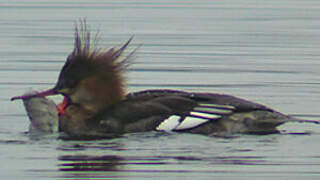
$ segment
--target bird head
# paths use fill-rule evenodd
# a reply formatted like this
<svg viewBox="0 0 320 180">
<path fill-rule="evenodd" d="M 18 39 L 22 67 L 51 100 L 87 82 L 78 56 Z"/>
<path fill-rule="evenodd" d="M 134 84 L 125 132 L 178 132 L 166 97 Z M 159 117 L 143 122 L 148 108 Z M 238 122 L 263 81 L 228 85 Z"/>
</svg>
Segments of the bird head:
<svg viewBox="0 0 320 180">
<path fill-rule="evenodd" d="M 78 104 L 89 110 L 98 111 L 119 101 L 124 98 L 124 80 L 122 75 L 127 66 L 129 61 L 134 53 L 132 52 L 124 58 L 123 53 L 132 39 L 131 37 L 121 48 L 113 48 L 103 51 L 103 50 L 91 47 L 91 42 L 90 33 L 85 22 L 81 24 L 80 29 L 76 24 L 75 31 L 75 35 L 74 48 L 68 57 L 59 75 L 58 80 L 54 87 L 48 90 L 27 96 L 17 96 L 12 98 L 11 100 L 32 98 L 33 97 L 43 97 L 51 95 L 62 94 L 68 102 L 66 103 Z"/>
</svg>

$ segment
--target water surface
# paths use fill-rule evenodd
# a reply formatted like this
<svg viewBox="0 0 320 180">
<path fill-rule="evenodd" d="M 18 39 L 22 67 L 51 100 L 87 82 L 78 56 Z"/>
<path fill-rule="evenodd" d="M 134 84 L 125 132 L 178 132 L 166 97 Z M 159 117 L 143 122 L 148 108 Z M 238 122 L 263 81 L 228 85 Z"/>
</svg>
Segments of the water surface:
<svg viewBox="0 0 320 180">
<path fill-rule="evenodd" d="M 231 94 L 265 104 L 285 113 L 308 119 L 320 119 L 319 109 L 320 89 L 320 36 L 320 24 L 318 20 L 320 4 L 317 0 L 243 1 L 230 0 L 222 1 L 124 1 L 86 1 L 30 1 L 22 0 L 12 2 L 6 1 L 0 5 L 0 122 L 0 158 L 1 162 L 0 178 L 5 179 L 88 179 L 93 178 L 126 179 L 249 179 L 318 179 L 320 166 L 319 141 L 320 126 L 309 124 L 288 124 L 281 126 L 282 134 L 261 136 L 247 135 L 236 135 L 226 138 L 209 137 L 200 135 L 150 132 L 146 133 L 127 134 L 120 138 L 94 141 L 67 141 L 59 140 L 56 134 L 32 136 L 28 133 L 28 121 L 21 102 L 10 102 L 9 98 L 33 89 L 45 89 L 53 86 L 66 57 L 72 51 L 74 22 L 85 17 L 93 32 L 101 31 L 100 46 L 105 47 L 120 45 L 135 35 L 130 50 L 140 46 L 137 57 L 126 75 L 129 92 L 153 88 L 166 88 L 202 92 L 217 92 Z"/>
</svg>

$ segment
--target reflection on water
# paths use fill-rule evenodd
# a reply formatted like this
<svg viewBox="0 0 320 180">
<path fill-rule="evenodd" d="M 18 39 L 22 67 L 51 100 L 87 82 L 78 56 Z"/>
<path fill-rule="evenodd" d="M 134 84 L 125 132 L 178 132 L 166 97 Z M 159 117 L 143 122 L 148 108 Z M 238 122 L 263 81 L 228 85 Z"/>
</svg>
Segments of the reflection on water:
<svg viewBox="0 0 320 180">
<path fill-rule="evenodd" d="M 63 162 L 58 166 L 60 166 L 59 170 L 62 171 L 72 171 L 76 172 L 79 171 L 85 171 L 83 172 L 90 171 L 117 171 L 120 165 L 124 165 L 126 163 L 122 163 L 120 162 L 125 160 L 124 159 L 120 157 L 116 156 L 87 156 L 83 155 L 75 156 L 66 156 L 68 155 L 59 157 L 59 161 Z"/>
<path fill-rule="evenodd" d="M 73 24 L 77 19 L 86 17 L 93 30 L 100 29 L 102 38 L 100 42 L 102 48 L 121 44 L 133 35 L 132 49 L 140 46 L 137 57 L 126 75 L 128 82 L 128 91 L 135 91 L 153 88 L 168 88 L 206 92 L 214 92 L 231 94 L 265 104 L 279 111 L 304 119 L 319 120 L 320 78 L 319 64 L 320 50 L 320 1 L 316 0 L 240 1 L 236 0 L 216 1 L 203 0 L 193 1 L 174 0 L 170 1 L 141 0 L 136 2 L 125 0 L 84 0 L 80 1 L 60 0 L 52 1 L 19 0 L 3 2 L 0 7 L 0 122 L 0 159 L 2 166 L 0 170 L 0 179 L 87 179 L 91 178 L 128 179 L 244 179 L 255 179 L 312 180 L 320 178 L 320 157 L 319 153 L 320 125 L 292 123 L 281 126 L 282 134 L 261 136 L 245 135 L 236 135 L 228 137 L 208 137 L 199 135 L 155 133 L 128 134 L 118 138 L 98 141 L 74 141 L 58 139 L 58 135 L 38 135 L 26 133 L 29 123 L 21 102 L 9 102 L 10 97 L 22 94 L 32 88 L 37 90 L 52 87 L 67 56 L 71 52 L 73 44 Z"/>
<path fill-rule="evenodd" d="M 307 156 L 295 158 L 300 153 L 294 154 L 287 154 L 267 153 L 270 152 L 276 152 L 278 148 L 283 148 L 289 139 L 302 139 L 306 140 L 312 134 L 281 134 L 264 136 L 236 135 L 230 138 L 220 138 L 208 137 L 200 135 L 180 134 L 151 133 L 143 133 L 131 134 L 121 138 L 113 140 L 103 140 L 90 142 L 86 141 L 81 142 L 75 141 L 62 142 L 57 149 L 61 155 L 58 156 L 58 170 L 62 172 L 62 177 L 67 178 L 134 178 L 163 178 L 169 176 L 174 176 L 183 177 L 190 179 L 200 175 L 203 177 L 234 177 L 252 172 L 251 176 L 264 177 L 282 176 L 293 177 L 300 173 L 317 174 L 319 170 L 309 167 L 319 165 L 319 156 Z M 297 166 L 308 167 L 299 169 L 290 168 Z M 296 148 L 301 150 L 301 146 Z"/>
</svg>

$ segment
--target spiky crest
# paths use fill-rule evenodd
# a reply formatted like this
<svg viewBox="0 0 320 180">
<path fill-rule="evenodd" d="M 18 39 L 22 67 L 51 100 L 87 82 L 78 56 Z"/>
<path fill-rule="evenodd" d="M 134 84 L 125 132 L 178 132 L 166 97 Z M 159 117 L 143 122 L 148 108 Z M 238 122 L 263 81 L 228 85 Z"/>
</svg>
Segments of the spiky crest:
<svg viewBox="0 0 320 180">
<path fill-rule="evenodd" d="M 103 50 L 97 47 L 98 36 L 94 39 L 93 46 L 91 46 L 91 38 L 90 31 L 84 20 L 80 21 L 80 25 L 76 24 L 75 27 L 75 37 L 74 48 L 68 57 L 66 62 L 61 71 L 56 86 L 53 88 L 55 92 L 63 94 L 74 103 L 80 104 L 84 106 L 88 109 L 92 109 L 99 110 L 109 106 L 125 98 L 123 71 L 126 69 L 135 52 L 135 50 L 128 55 L 124 56 L 124 51 L 128 46 L 132 39 L 132 37 L 122 46 L 119 48 L 112 48 L 107 50 Z"/>
<path fill-rule="evenodd" d="M 77 63 L 77 61 L 86 61 L 90 64 L 97 65 L 97 69 L 110 71 L 111 70 L 115 70 L 117 71 L 126 69 L 129 61 L 133 55 L 135 51 L 134 51 L 124 58 L 120 58 L 125 50 L 131 41 L 133 37 L 130 38 L 123 46 L 118 49 L 114 48 L 111 48 L 105 52 L 98 48 L 97 49 L 98 33 L 97 33 L 93 42 L 93 49 L 91 46 L 91 37 L 90 30 L 86 23 L 86 20 L 81 20 L 79 26 L 76 22 L 75 27 L 75 35 L 74 48 L 72 53 L 68 57 L 67 61 L 76 61 L 72 63 Z"/>
<path fill-rule="evenodd" d="M 75 33 L 74 48 L 72 52 L 68 57 L 66 62 L 60 74 L 57 84 L 57 88 L 61 87 L 62 88 L 68 85 L 77 84 L 77 81 L 83 80 L 85 78 L 93 75 L 102 79 L 118 81 L 122 81 L 122 71 L 126 69 L 135 52 L 135 50 L 125 57 L 123 57 L 123 53 L 128 46 L 132 39 L 132 37 L 121 47 L 117 49 L 115 48 L 111 48 L 108 50 L 104 51 L 100 48 L 97 48 L 98 34 L 97 32 L 93 42 L 93 48 L 91 44 L 91 39 L 90 30 L 87 25 L 85 20 L 81 20 L 79 26 L 76 22 L 75 27 Z"/>
</svg>

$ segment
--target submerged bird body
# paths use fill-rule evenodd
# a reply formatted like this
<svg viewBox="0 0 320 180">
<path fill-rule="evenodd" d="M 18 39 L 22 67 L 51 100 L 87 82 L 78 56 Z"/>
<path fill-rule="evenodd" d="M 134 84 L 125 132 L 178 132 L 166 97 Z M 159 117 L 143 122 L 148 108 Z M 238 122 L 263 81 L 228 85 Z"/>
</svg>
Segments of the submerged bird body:
<svg viewBox="0 0 320 180">
<path fill-rule="evenodd" d="M 190 93 L 181 91 L 167 90 L 149 90 L 140 92 L 132 93 L 127 95 L 125 100 L 121 101 L 93 116 L 83 125 L 83 129 L 75 130 L 73 125 L 70 129 L 65 129 L 70 135 L 75 136 L 86 137 L 90 136 L 95 137 L 101 137 L 112 134 L 151 131 L 164 131 L 185 132 L 209 135 L 220 135 L 236 133 L 265 134 L 278 133 L 277 126 L 289 121 L 318 123 L 317 121 L 299 120 L 275 111 L 265 106 L 232 96 L 222 94 L 204 93 Z M 73 118 L 70 116 L 67 121 Z M 75 126 L 79 121 L 75 121 Z"/>
<path fill-rule="evenodd" d="M 75 30 L 75 46 L 73 51 L 68 57 L 66 62 L 61 71 L 55 87 L 46 91 L 26 96 L 13 97 L 12 100 L 19 99 L 24 99 L 43 98 L 49 95 L 62 94 L 65 98 L 64 102 L 54 110 L 59 111 L 59 129 L 67 134 L 71 137 L 80 138 L 103 138 L 125 133 L 151 131 L 155 130 L 162 131 L 168 131 L 185 132 L 212 135 L 218 135 L 221 133 L 252 133 L 261 134 L 278 133 L 276 127 L 288 121 L 307 122 L 318 123 L 318 121 L 300 120 L 294 118 L 280 113 L 265 106 L 232 96 L 228 95 L 211 93 L 194 93 L 172 90 L 149 90 L 133 93 L 125 94 L 123 74 L 134 52 L 125 57 L 121 56 L 131 40 L 131 39 L 120 48 L 116 49 L 112 48 L 104 52 L 90 47 L 90 35 L 84 22 L 80 30 Z"/>
<path fill-rule="evenodd" d="M 190 93 L 181 91 L 165 90 L 148 90 L 145 91 L 129 94 L 125 100 L 115 105 L 102 113 L 97 119 L 101 119 L 99 122 L 102 127 L 107 126 L 117 119 L 122 131 L 127 132 L 136 132 L 148 130 L 176 131 L 191 132 L 205 134 L 213 134 L 221 132 L 238 133 L 248 133 L 258 131 L 263 131 L 271 133 L 275 131 L 276 126 L 283 123 L 288 117 L 258 104 L 253 103 L 231 96 L 219 94 L 207 93 Z M 261 117 L 260 112 L 264 112 L 265 117 Z M 263 124 L 268 125 L 261 128 L 258 127 Z M 256 119 L 258 115 L 261 119 Z"/>
</svg>

